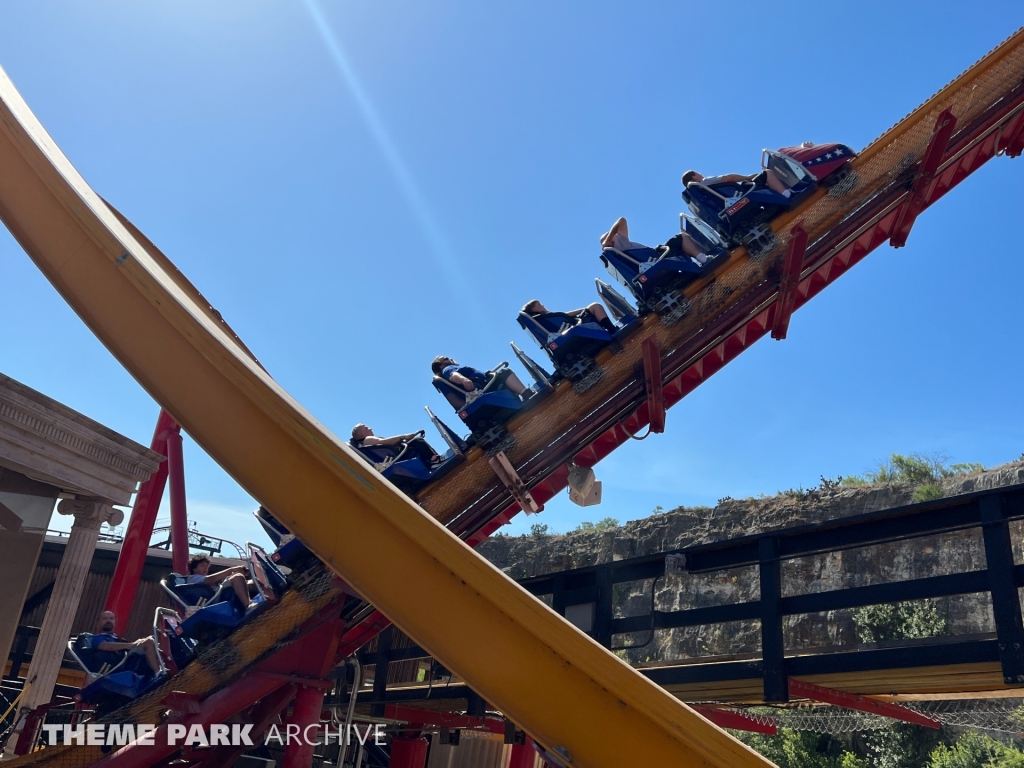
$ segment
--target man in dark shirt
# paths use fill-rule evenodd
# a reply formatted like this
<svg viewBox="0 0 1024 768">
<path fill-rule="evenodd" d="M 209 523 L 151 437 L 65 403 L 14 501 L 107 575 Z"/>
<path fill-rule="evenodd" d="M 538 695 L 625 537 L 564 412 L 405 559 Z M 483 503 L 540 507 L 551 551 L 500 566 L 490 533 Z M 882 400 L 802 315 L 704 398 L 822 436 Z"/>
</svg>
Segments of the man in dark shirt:
<svg viewBox="0 0 1024 768">
<path fill-rule="evenodd" d="M 162 670 L 156 646 L 152 637 L 141 638 L 133 642 L 129 642 L 115 634 L 116 615 L 110 611 L 103 611 L 99 615 L 92 643 L 92 647 L 96 650 L 111 653 L 126 652 L 130 654 L 144 654 L 149 667 L 154 674 L 158 674 Z"/>
<path fill-rule="evenodd" d="M 454 386 L 434 385 L 457 410 L 464 407 L 468 400 L 466 395 L 483 390 L 489 379 L 489 374 L 468 366 L 461 366 L 450 357 L 437 356 L 432 363 L 432 370 L 435 376 L 448 382 Z M 510 369 L 505 369 L 496 374 L 498 380 L 492 390 L 507 389 L 525 401 L 532 395 L 532 391 L 528 389 Z"/>
<path fill-rule="evenodd" d="M 597 303 L 593 303 L 583 308 L 561 313 L 551 313 L 539 300 L 533 299 L 523 307 L 522 311 L 534 319 L 546 330 L 552 333 L 562 333 L 566 325 L 570 327 L 580 324 L 593 322 L 612 335 L 618 330 L 608 317 L 604 307 Z"/>
<path fill-rule="evenodd" d="M 405 458 L 419 458 L 428 469 L 442 462 L 442 458 L 438 455 L 419 433 L 412 433 L 384 438 L 374 435 L 372 428 L 360 422 L 352 429 L 350 444 L 376 464 L 382 464 L 389 460 L 393 461 L 401 455 Z"/>
</svg>

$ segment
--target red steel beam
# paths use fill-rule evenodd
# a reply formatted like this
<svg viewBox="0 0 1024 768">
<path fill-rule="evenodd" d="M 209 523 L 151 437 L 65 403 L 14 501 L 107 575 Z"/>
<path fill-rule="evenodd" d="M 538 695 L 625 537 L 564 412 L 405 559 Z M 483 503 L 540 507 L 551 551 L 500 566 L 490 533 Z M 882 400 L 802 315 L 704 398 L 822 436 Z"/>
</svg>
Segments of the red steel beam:
<svg viewBox="0 0 1024 768">
<path fill-rule="evenodd" d="M 791 235 L 788 244 L 778 291 L 778 297 L 775 304 L 775 313 L 771 333 L 771 337 L 776 340 L 784 340 L 787 335 L 790 319 L 795 307 L 796 293 L 802 270 L 808 239 L 806 231 L 798 225 L 791 230 Z"/>
<path fill-rule="evenodd" d="M 939 721 L 899 705 L 824 687 L 789 678 L 789 692 L 791 697 L 808 699 L 862 712 L 877 715 L 937 730 L 942 726 Z"/>
<path fill-rule="evenodd" d="M 429 743 L 423 737 L 407 738 L 396 737 L 392 742 L 389 768 L 425 768 Z"/>
<path fill-rule="evenodd" d="M 1015 125 L 1007 126 L 1007 130 L 1003 133 L 1001 149 L 1009 157 L 1014 158 L 1020 156 L 1024 150 L 1024 112 L 1018 115 Z"/>
<path fill-rule="evenodd" d="M 777 725 L 773 718 L 767 717 L 756 717 L 734 710 L 703 707 L 697 706 L 694 710 L 714 724 L 723 728 L 759 733 L 772 736 L 777 735 Z"/>
<path fill-rule="evenodd" d="M 666 415 L 660 350 L 656 337 L 652 336 L 642 342 L 642 352 L 647 398 L 646 402 L 649 426 L 652 433 L 663 433 L 665 429 Z"/>
<path fill-rule="evenodd" d="M 182 439 L 179 431 L 175 431 L 168 435 L 166 443 L 167 451 L 167 467 L 170 496 L 172 568 L 175 573 L 186 574 L 190 551 L 189 547 L 188 534 Z"/>
<path fill-rule="evenodd" d="M 957 122 L 956 118 L 947 108 L 938 117 L 927 147 L 922 157 L 910 191 L 910 195 L 897 217 L 890 240 L 893 247 L 898 248 L 904 246 L 915 221 L 926 205 L 925 193 L 941 163 Z"/>
<path fill-rule="evenodd" d="M 412 707 L 390 704 L 385 706 L 384 718 L 400 721 L 414 725 L 428 725 L 451 729 L 468 729 L 505 734 L 505 721 L 494 718 L 485 718 L 473 717 L 434 710 L 428 710 Z"/>
<path fill-rule="evenodd" d="M 168 476 L 167 462 L 163 460 L 153 475 L 141 485 L 137 494 L 103 610 L 115 613 L 117 632 L 124 633 L 141 579 L 150 540 Z M 166 441 L 169 434 L 180 429 L 168 413 L 160 410 L 150 449 L 166 456 Z"/>
<path fill-rule="evenodd" d="M 288 706 L 295 694 L 295 686 L 284 685 L 269 696 L 262 699 L 253 707 L 248 715 L 242 718 L 243 723 L 252 722 L 251 739 L 257 743 L 260 736 L 276 721 L 278 717 Z M 238 746 L 221 746 L 204 753 L 202 761 L 195 764 L 194 768 L 222 768 L 233 765 L 250 747 L 243 745 Z"/>
</svg>

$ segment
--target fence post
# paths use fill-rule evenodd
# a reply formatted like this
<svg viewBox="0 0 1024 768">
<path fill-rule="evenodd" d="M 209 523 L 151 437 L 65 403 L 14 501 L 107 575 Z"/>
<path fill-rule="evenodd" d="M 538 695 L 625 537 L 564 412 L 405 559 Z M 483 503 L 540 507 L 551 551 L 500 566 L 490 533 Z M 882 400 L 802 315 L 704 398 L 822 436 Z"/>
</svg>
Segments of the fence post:
<svg viewBox="0 0 1024 768">
<path fill-rule="evenodd" d="M 1014 575 L 1014 564 L 1009 525 L 1005 515 L 1003 498 L 999 495 L 991 495 L 979 499 L 988 575 L 1000 660 L 1004 682 L 1009 685 L 1024 685 L 1024 630 L 1018 590 Z"/>
<path fill-rule="evenodd" d="M 778 540 L 772 536 L 759 539 L 760 608 L 764 697 L 765 702 L 785 702 L 789 700 L 787 675 L 785 669 L 783 629 L 780 605 L 782 594 L 781 565 L 778 555 Z"/>
</svg>

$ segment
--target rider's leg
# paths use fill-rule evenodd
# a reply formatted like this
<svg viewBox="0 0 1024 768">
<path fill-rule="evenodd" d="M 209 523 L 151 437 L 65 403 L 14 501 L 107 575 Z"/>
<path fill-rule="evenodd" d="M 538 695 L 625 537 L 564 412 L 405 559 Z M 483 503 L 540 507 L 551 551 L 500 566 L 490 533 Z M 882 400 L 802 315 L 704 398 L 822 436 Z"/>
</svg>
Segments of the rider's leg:
<svg viewBox="0 0 1024 768">
<path fill-rule="evenodd" d="M 791 194 L 789 188 L 772 168 L 766 171 L 767 181 L 767 186 L 773 191 L 788 198 Z"/>
<path fill-rule="evenodd" d="M 603 329 L 612 334 L 616 332 L 616 327 L 609 318 L 603 306 L 598 303 L 592 303 L 585 308 L 592 315 L 594 319 Z"/>
<path fill-rule="evenodd" d="M 250 601 L 247 583 L 245 577 L 239 573 L 235 573 L 227 580 L 240 604 L 248 608 L 253 605 Z"/>
</svg>

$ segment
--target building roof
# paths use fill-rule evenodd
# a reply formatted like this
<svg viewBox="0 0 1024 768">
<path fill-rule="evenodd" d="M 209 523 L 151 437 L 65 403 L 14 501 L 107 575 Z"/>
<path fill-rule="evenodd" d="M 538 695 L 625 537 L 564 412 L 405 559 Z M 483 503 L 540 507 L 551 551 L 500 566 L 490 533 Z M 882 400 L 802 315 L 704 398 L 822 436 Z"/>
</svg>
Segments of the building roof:
<svg viewBox="0 0 1024 768">
<path fill-rule="evenodd" d="M 60 403 L 0 373 L 0 465 L 67 492 L 82 496 L 95 497 L 112 504 L 127 505 L 137 486 L 155 471 L 164 457 Z"/>
</svg>

